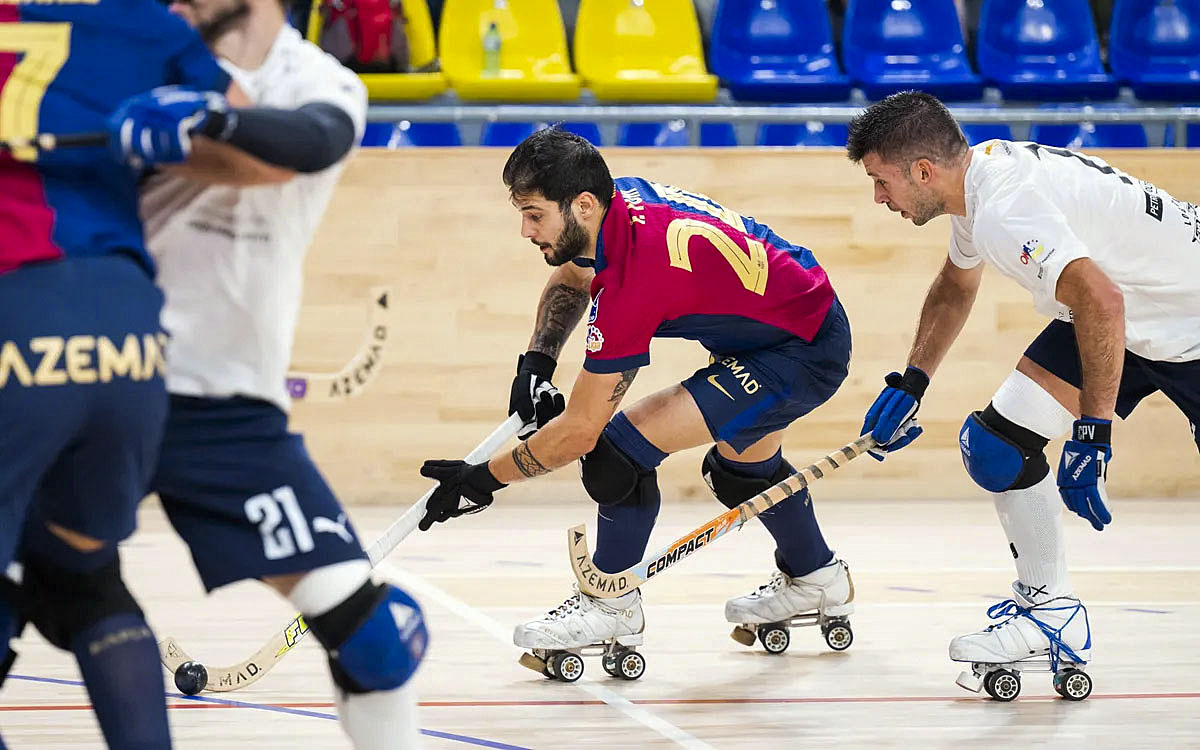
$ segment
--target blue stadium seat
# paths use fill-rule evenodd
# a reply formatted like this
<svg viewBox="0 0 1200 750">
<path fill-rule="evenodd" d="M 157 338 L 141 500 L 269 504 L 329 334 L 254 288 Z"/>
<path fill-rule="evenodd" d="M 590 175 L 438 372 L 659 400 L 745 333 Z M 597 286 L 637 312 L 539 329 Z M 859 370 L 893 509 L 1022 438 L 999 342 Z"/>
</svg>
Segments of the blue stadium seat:
<svg viewBox="0 0 1200 750">
<path fill-rule="evenodd" d="M 816 120 L 805 123 L 794 124 L 790 123 L 783 124 L 775 123 L 764 124 L 759 127 L 756 140 L 758 146 L 821 146 L 844 147 L 847 141 L 848 129 L 844 123 L 823 123 Z"/>
<path fill-rule="evenodd" d="M 848 98 L 850 91 L 849 79 L 841 72 L 834 47 L 830 21 L 824 0 L 720 0 L 715 17 L 710 48 L 710 67 L 725 83 L 734 99 L 753 101 L 839 101 Z"/>
<path fill-rule="evenodd" d="M 963 124 L 961 126 L 969 144 L 973 146 L 982 142 L 995 139 L 1006 140 L 1012 140 L 1013 136 L 1010 126 L 1006 124 Z"/>
<path fill-rule="evenodd" d="M 1035 124 L 1031 126 L 1029 140 L 1045 145 L 1063 147 L 1071 149 L 1108 148 L 1143 148 L 1147 146 L 1147 136 L 1143 125 L 1118 123 L 1098 124 L 1086 122 L 1077 124 Z"/>
<path fill-rule="evenodd" d="M 449 122 L 416 122 L 402 121 L 398 123 L 367 123 L 361 143 L 365 147 L 384 147 L 388 148 L 460 146 L 462 142 L 457 126 Z"/>
<path fill-rule="evenodd" d="M 1109 60 L 1113 73 L 1122 80 L 1130 83 L 1138 98 L 1180 101 L 1200 101 L 1200 0 L 1117 0 L 1113 12 L 1109 45 Z"/>
<path fill-rule="evenodd" d="M 517 145 L 534 132 L 549 127 L 549 122 L 489 122 L 483 127 L 480 144 L 484 146 L 497 146 L 512 147 Z M 598 125 L 594 123 L 582 122 L 569 122 L 562 124 L 563 129 L 581 136 L 597 146 L 603 145 Z"/>
<path fill-rule="evenodd" d="M 1006 98 L 1030 100 L 1065 100 L 1114 98 L 1118 91 L 1117 79 L 1105 72 L 1100 56 L 1100 47 L 1088 0 L 984 0 L 978 31 L 978 65 L 985 79 L 999 88 Z"/>
<path fill-rule="evenodd" d="M 851 78 L 860 85 L 868 98 L 877 99 L 903 89 L 921 89 L 950 100 L 978 98 L 982 92 L 981 80 L 972 71 L 966 56 L 962 30 L 953 0 L 850 0 L 844 22 L 842 59 Z"/>
<path fill-rule="evenodd" d="M 682 120 L 675 120 L 661 123 L 651 122 L 625 123 L 620 126 L 618 136 L 618 145 L 623 146 L 648 147 L 685 147 L 689 145 L 689 132 L 686 122 Z M 738 146 L 734 126 L 730 123 L 702 123 L 700 127 L 700 145 L 708 147 Z"/>
<path fill-rule="evenodd" d="M 1186 148 L 1200 148 L 1200 123 L 1189 123 L 1186 128 L 1186 135 L 1187 137 Z M 1163 147 L 1173 147 L 1177 144 L 1175 136 L 1176 130 L 1174 124 L 1167 124 L 1164 130 Z"/>
</svg>

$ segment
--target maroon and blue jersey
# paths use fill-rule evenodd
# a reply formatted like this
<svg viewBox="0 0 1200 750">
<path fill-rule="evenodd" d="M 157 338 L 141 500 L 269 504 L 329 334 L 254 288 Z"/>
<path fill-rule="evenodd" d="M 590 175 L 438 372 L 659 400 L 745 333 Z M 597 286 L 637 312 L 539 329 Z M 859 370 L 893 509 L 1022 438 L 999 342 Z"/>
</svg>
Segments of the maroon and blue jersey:
<svg viewBox="0 0 1200 750">
<path fill-rule="evenodd" d="M 774 348 L 793 341 L 813 342 L 836 299 L 827 275 L 809 250 L 786 242 L 766 226 L 723 207 L 705 196 L 639 178 L 617 178 L 613 200 L 602 223 L 594 266 L 596 274 L 591 287 L 592 304 L 587 329 L 585 369 L 599 374 L 619 372 L 647 365 L 652 337 L 671 337 L 695 340 L 716 355 Z"/>
<path fill-rule="evenodd" d="M 72 134 L 104 131 L 106 119 L 124 99 L 162 85 L 178 84 L 225 93 L 230 81 L 199 37 L 185 22 L 153 0 L 97 0 L 17 3 L 0 1 L 0 140 L 31 138 L 39 133 Z M 39 153 L 32 150 L 0 151 L 0 274 L 29 263 L 72 257 L 130 253 L 151 273 L 154 265 L 145 250 L 137 200 L 137 174 L 112 158 L 106 148 L 98 146 Z"/>
</svg>

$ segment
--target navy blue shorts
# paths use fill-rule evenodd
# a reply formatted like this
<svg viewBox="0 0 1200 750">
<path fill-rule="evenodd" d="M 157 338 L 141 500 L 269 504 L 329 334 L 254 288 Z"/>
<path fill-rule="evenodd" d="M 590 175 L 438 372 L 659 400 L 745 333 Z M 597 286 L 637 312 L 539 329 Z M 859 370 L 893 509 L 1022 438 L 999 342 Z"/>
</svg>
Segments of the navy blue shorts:
<svg viewBox="0 0 1200 750">
<path fill-rule="evenodd" d="M 301 573 L 327 565 L 366 557 L 343 509 L 308 454 L 301 436 L 287 431 L 287 415 L 272 403 L 248 398 L 198 398 L 172 395 L 166 432 L 152 489 L 157 492 L 171 523 L 189 547 L 200 577 L 208 590 L 243 579 Z"/>
<path fill-rule="evenodd" d="M 713 353 L 711 363 L 681 383 L 698 404 L 713 438 L 729 444 L 740 453 L 767 435 L 785 428 L 832 397 L 847 375 L 851 351 L 851 333 L 848 319 L 840 303 L 836 299 L 812 343 L 796 338 L 776 347 L 743 352 Z"/>
<path fill-rule="evenodd" d="M 1116 405 L 1116 412 L 1122 419 L 1127 418 L 1141 400 L 1157 391 L 1162 391 L 1183 413 L 1190 423 L 1193 436 L 1200 450 L 1200 436 L 1197 436 L 1196 425 L 1200 423 L 1200 361 L 1180 362 L 1152 361 L 1126 350 Z M 1073 325 L 1056 319 L 1046 327 L 1025 351 L 1025 356 L 1062 380 L 1078 388 L 1082 384 L 1081 367 Z"/>
<path fill-rule="evenodd" d="M 112 543 L 128 537 L 135 528 L 136 511 L 153 471 L 166 412 L 162 349 L 165 339 L 158 324 L 163 297 L 143 268 L 128 256 L 116 255 L 37 264 L 0 274 L 0 486 L 0 568 L 11 561 L 25 516 L 34 501 L 43 517 L 69 529 Z"/>
</svg>

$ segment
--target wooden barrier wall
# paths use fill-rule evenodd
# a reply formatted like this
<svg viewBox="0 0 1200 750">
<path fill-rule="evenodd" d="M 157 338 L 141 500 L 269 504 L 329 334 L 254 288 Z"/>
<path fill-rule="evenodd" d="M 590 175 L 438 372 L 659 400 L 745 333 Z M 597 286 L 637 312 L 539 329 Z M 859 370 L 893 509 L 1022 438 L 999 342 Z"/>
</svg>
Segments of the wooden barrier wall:
<svg viewBox="0 0 1200 750">
<path fill-rule="evenodd" d="M 340 405 L 297 404 L 294 423 L 340 494 L 350 502 L 410 502 L 428 485 L 416 473 L 422 459 L 460 457 L 503 418 L 516 359 L 527 345 L 536 301 L 548 270 L 535 247 L 519 236 L 519 221 L 499 177 L 509 149 L 365 151 L 356 156 L 341 180 L 307 261 L 305 298 L 294 356 L 297 368 L 331 370 L 346 362 L 362 340 L 367 289 L 378 283 L 394 285 L 394 320 L 382 374 L 362 396 Z M 945 257 L 949 223 L 944 217 L 919 230 L 871 201 L 871 182 L 838 151 L 612 149 L 605 151 L 614 175 L 638 175 L 706 194 L 724 205 L 767 223 L 785 238 L 810 248 L 827 269 L 852 321 L 855 349 L 850 375 L 837 396 L 790 429 L 784 448 L 794 463 L 807 462 L 857 437 L 864 412 L 882 386 L 882 375 L 904 363 L 925 289 Z M 865 457 L 817 487 L 818 497 L 903 498 L 981 496 L 961 467 L 955 434 L 967 412 L 982 408 L 1045 321 L 1034 313 L 1031 300 L 1016 284 L 989 270 L 972 316 L 928 393 L 920 415 L 927 431 L 919 442 L 880 465 Z M 1161 395 L 1154 395 L 1117 429 L 1108 487 L 1115 497 L 1200 495 L 1200 465 L 1186 419 Z M 1140 150 L 1102 153 L 1111 163 L 1186 200 L 1200 201 L 1200 153 Z M 640 373 L 624 403 L 681 379 L 707 362 L 707 354 L 694 342 L 655 340 L 651 366 Z M 698 474 L 701 449 L 668 459 L 659 472 L 666 497 L 709 497 Z M 573 466 L 505 493 L 509 496 L 583 495 Z M 582 360 L 582 337 L 577 333 L 566 347 L 555 383 L 567 393 Z M 1050 445 L 1051 464 L 1057 463 L 1059 446 Z"/>
</svg>

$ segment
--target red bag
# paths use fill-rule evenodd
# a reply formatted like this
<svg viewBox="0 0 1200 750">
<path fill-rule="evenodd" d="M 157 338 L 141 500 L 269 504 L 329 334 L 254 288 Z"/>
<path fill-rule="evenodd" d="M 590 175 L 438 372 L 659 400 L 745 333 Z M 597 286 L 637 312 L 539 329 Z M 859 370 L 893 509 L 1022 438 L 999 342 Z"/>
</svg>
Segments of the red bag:
<svg viewBox="0 0 1200 750">
<path fill-rule="evenodd" d="M 322 21 L 321 47 L 339 59 L 344 65 L 358 73 L 382 73 L 409 72 L 409 54 L 402 3 L 398 0 L 322 0 L 320 10 Z"/>
</svg>

